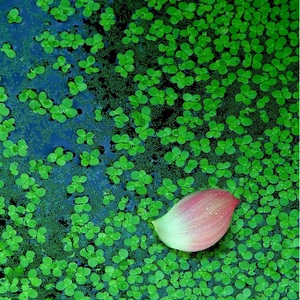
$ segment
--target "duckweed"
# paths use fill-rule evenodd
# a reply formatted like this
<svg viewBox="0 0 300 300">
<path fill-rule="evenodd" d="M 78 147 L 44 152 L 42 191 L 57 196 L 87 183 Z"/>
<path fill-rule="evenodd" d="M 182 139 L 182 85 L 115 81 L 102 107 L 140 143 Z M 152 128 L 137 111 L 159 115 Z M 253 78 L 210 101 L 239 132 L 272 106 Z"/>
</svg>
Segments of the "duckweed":
<svg viewBox="0 0 300 300">
<path fill-rule="evenodd" d="M 0 263 L 2 270 L 0 285 L 0 299 L 145 299 L 208 299 L 297 299 L 299 214 L 298 195 L 299 179 L 298 68 L 297 1 L 276 1 L 271 5 L 266 0 L 244 1 L 200 1 L 150 0 L 137 2 L 84 0 L 68 1 L 37 0 L 26 3 L 0 4 L 2 71 L 0 81 L 0 225 Z M 160 242 L 154 233 L 151 221 L 161 216 L 182 197 L 195 191 L 212 187 L 227 189 L 240 199 L 228 233 L 216 245 L 202 252 L 191 254 L 170 249 Z"/>
</svg>

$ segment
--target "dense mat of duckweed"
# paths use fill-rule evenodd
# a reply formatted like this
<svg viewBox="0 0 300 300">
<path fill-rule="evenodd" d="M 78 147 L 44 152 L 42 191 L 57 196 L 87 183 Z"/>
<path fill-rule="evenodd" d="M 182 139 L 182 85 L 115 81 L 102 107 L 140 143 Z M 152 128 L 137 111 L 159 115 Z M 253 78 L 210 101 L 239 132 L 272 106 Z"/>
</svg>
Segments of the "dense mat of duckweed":
<svg viewBox="0 0 300 300">
<path fill-rule="evenodd" d="M 187 1 L 165 0 L 130 1 L 112 0 L 48 0 L 26 1 L 0 1 L 0 300 L 42 299 L 47 300 L 78 299 L 83 300 L 106 299 L 215 300 L 272 299 L 289 300 L 298 299 L 298 168 L 299 164 L 298 89 L 298 1 L 275 0 L 270 4 L 267 0 L 235 1 L 218 0 Z M 215 187 L 227 190 L 241 200 L 234 214 L 232 224 L 224 238 L 207 250 L 192 254 L 170 249 L 159 240 L 150 222 L 163 214 L 175 203 L 190 192 Z"/>
</svg>

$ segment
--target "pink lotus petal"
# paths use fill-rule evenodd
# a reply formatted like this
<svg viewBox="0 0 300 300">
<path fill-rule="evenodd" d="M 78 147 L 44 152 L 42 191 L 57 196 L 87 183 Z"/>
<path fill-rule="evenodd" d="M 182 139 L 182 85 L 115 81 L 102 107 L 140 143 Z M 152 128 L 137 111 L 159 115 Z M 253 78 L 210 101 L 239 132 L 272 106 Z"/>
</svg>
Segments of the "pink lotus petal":
<svg viewBox="0 0 300 300">
<path fill-rule="evenodd" d="M 153 221 L 152 222 L 157 233 L 160 239 L 168 246 L 175 249 L 188 252 L 194 252 L 206 249 L 210 247 L 220 240 L 225 234 L 229 227 L 234 210 L 239 202 L 233 195 L 226 191 L 217 189 L 208 189 L 208 190 L 197 192 L 186 196 L 176 204 L 162 217 Z"/>
</svg>

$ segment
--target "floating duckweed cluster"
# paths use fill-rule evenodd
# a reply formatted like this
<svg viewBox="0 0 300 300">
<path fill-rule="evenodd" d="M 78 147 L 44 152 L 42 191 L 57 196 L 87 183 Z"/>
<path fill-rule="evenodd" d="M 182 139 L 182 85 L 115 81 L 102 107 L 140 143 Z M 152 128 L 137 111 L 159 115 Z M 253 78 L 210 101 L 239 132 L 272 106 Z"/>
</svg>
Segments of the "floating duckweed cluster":
<svg viewBox="0 0 300 300">
<path fill-rule="evenodd" d="M 298 299 L 299 218 L 298 213 L 299 154 L 298 97 L 298 1 L 275 0 L 271 3 L 265 0 L 241 1 L 212 0 L 194 1 L 162 0 L 113 1 L 97 0 L 50 0 L 24 1 L 0 2 L 0 62 L 0 284 L 0 300 L 18 299 L 75 300 L 113 299 L 190 300 Z M 161 216 L 182 197 L 192 192 L 217 186 L 229 191 L 241 200 L 227 234 L 212 248 L 193 254 L 170 249 L 159 240 L 150 221 Z"/>
</svg>

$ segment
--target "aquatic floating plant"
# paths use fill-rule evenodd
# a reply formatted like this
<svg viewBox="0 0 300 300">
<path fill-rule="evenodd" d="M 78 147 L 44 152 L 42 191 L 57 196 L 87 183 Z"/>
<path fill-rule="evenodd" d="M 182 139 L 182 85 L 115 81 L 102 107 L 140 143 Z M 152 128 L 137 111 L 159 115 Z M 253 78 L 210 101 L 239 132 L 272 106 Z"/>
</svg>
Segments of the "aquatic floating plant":
<svg viewBox="0 0 300 300">
<path fill-rule="evenodd" d="M 226 191 L 218 189 L 210 189 L 193 193 L 185 197 L 176 204 L 162 217 L 152 221 L 155 229 L 160 239 L 168 246 L 175 249 L 188 252 L 194 252 L 206 249 L 210 247 L 220 240 L 228 230 L 235 207 L 239 204 L 239 200 L 230 193 Z"/>
</svg>

